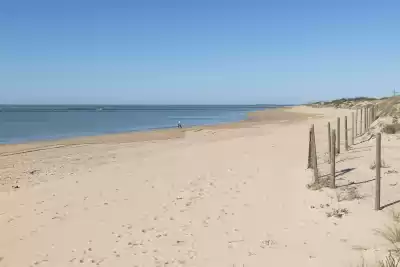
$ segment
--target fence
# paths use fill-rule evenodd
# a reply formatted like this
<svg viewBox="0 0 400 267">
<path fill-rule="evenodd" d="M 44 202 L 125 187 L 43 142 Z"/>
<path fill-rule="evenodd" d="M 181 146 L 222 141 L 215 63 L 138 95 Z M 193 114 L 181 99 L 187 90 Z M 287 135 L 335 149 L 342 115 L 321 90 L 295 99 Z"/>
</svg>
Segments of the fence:
<svg viewBox="0 0 400 267">
<path fill-rule="evenodd" d="M 355 138 L 360 136 L 366 133 L 372 124 L 377 118 L 377 105 L 369 105 L 364 107 L 356 109 L 351 115 L 351 145 L 355 145 Z M 338 116 L 337 121 L 336 129 L 331 129 L 331 125 L 329 121 L 327 126 L 328 130 L 328 162 L 330 165 L 330 181 L 329 186 L 332 188 L 336 188 L 336 155 L 341 153 L 340 147 L 341 141 L 340 128 L 341 130 L 341 118 Z M 313 169 L 313 184 L 318 184 L 320 177 L 318 171 L 318 162 L 316 149 L 315 132 L 314 124 L 312 124 L 309 131 L 309 147 L 307 168 Z M 376 163 L 375 205 L 375 210 L 380 210 L 381 176 L 381 133 L 376 133 Z M 344 147 L 347 152 L 349 149 L 348 130 L 348 120 L 346 115 L 343 120 L 344 134 Z"/>
</svg>

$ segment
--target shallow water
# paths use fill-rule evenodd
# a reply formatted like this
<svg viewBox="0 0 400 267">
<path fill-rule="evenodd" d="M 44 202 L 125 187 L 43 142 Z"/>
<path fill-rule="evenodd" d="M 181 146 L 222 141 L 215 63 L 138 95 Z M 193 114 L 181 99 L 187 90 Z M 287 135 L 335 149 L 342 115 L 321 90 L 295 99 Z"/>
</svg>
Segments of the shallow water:
<svg viewBox="0 0 400 267">
<path fill-rule="evenodd" d="M 210 125 L 245 120 L 247 112 L 278 107 L 274 105 L 214 105 L 210 106 L 200 105 L 181 106 L 167 105 L 134 105 L 126 106 L 92 105 L 34 106 L 23 105 L 25 106 L 0 106 L 0 143 L 17 143 L 29 141 L 65 138 L 70 137 L 98 135 L 112 133 L 149 130 L 176 127 L 179 120 L 184 127 L 199 125 Z"/>
</svg>

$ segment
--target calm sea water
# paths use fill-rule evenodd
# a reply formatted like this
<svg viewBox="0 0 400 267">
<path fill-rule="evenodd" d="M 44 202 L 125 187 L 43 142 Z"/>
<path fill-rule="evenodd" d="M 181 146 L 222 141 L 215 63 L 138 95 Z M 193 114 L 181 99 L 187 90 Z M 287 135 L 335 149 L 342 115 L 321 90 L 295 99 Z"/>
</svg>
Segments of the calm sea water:
<svg viewBox="0 0 400 267">
<path fill-rule="evenodd" d="M 209 125 L 244 120 L 248 112 L 258 110 L 278 107 L 274 105 L 223 105 L 205 106 L 201 105 L 189 106 L 142 105 L 120 106 L 69 105 L 59 106 L 25 106 L 0 106 L 0 143 L 17 143 L 37 140 L 54 139 L 81 136 L 99 135 L 103 134 L 146 130 L 176 127 L 178 120 L 185 127 L 199 125 Z"/>
</svg>

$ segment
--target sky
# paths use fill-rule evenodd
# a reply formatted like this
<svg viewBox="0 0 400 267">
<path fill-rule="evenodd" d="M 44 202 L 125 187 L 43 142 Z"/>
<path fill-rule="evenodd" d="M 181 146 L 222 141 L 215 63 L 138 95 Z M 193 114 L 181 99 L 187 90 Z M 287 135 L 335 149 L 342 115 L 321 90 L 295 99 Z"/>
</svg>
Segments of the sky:
<svg viewBox="0 0 400 267">
<path fill-rule="evenodd" d="M 344 97 L 367 96 L 387 96 L 396 88 L 400 88 L 400 1 L 371 0 L 277 0 L 273 1 L 235 0 L 183 0 L 106 1 L 102 0 L 26 0 L 0 0 L 0 103 L 7 104 L 235 104 L 293 104 Z"/>
</svg>

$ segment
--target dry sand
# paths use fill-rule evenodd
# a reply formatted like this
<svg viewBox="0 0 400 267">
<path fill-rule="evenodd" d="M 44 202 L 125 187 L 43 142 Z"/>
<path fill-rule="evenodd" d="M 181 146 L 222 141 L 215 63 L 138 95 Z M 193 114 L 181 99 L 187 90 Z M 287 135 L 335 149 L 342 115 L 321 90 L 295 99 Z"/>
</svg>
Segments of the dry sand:
<svg viewBox="0 0 400 267">
<path fill-rule="evenodd" d="M 325 108 L 296 107 L 288 110 L 257 114 L 249 121 L 237 124 L 214 127 L 200 127 L 182 131 L 176 130 L 148 133 L 128 134 L 19 145 L 0 146 L 0 266 L 205 266 L 210 267 L 231 266 L 357 266 L 362 257 L 368 262 L 373 263 L 384 256 L 389 246 L 385 240 L 373 231 L 391 223 L 390 212 L 397 205 L 391 205 L 378 212 L 373 211 L 374 171 L 369 168 L 374 156 L 374 139 L 354 146 L 338 156 L 338 189 L 309 190 L 306 186 L 311 180 L 312 172 L 306 169 L 308 130 L 311 123 L 315 124 L 321 176 L 328 173 L 326 123 L 335 121 L 336 116 L 350 115 L 350 111 Z M 387 205 L 400 199 L 399 174 L 394 171 L 400 170 L 400 139 L 395 136 L 383 136 L 383 156 L 388 167 L 382 173 L 382 204 Z M 349 184 L 356 187 L 362 199 L 340 200 Z M 350 213 L 340 218 L 330 218 L 325 214 L 334 208 L 346 208 Z"/>
</svg>

